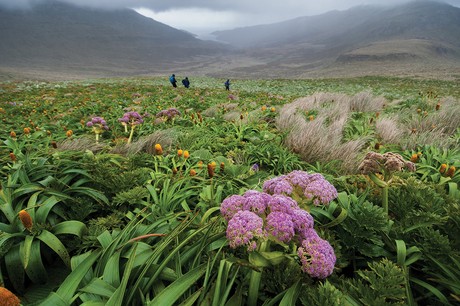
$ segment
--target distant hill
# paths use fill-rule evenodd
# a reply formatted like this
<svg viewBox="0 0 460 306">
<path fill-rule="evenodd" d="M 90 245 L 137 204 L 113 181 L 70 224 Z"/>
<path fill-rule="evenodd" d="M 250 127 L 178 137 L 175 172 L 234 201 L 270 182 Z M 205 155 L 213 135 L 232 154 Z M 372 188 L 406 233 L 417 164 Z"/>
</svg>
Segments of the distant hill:
<svg viewBox="0 0 460 306">
<path fill-rule="evenodd" d="M 359 6 L 343 11 L 332 11 L 316 16 L 301 17 L 283 22 L 215 32 L 216 41 L 205 41 L 197 39 L 191 34 L 171 27 L 141 15 L 130 9 L 109 11 L 78 7 L 51 0 L 44 0 L 30 10 L 12 10 L 0 9 L 0 79 L 12 79 L 19 75 L 36 78 L 54 78 L 144 75 L 177 73 L 190 76 L 199 74 L 227 78 L 290 78 L 377 75 L 456 78 L 460 80 L 460 8 L 435 1 L 416 1 L 396 6 Z"/>
<path fill-rule="evenodd" d="M 199 40 L 192 35 L 143 16 L 130 9 L 108 11 L 79 7 L 56 1 L 44 1 L 30 9 L 18 10 L 0 9 L 0 66 L 29 69 L 41 68 L 70 69 L 85 71 L 98 70 L 110 72 L 130 73 L 149 72 L 168 69 L 172 65 L 191 61 L 196 57 L 214 56 L 224 51 L 223 46 L 215 42 Z"/>
<path fill-rule="evenodd" d="M 246 54 L 258 59 L 257 73 L 271 74 L 275 69 L 279 74 L 290 75 L 288 74 L 310 76 L 332 73 L 345 74 L 360 69 L 362 73 L 370 73 L 376 69 L 385 72 L 398 74 L 405 71 L 409 73 L 416 70 L 422 73 L 439 68 L 454 68 L 460 78 L 460 9 L 444 3 L 429 1 L 415 1 L 402 5 L 389 7 L 367 6 L 360 6 L 344 11 L 333 11 L 315 16 L 302 17 L 283 22 L 214 32 L 216 39 L 238 48 Z M 254 73 L 250 67 L 242 68 L 246 73 Z"/>
</svg>

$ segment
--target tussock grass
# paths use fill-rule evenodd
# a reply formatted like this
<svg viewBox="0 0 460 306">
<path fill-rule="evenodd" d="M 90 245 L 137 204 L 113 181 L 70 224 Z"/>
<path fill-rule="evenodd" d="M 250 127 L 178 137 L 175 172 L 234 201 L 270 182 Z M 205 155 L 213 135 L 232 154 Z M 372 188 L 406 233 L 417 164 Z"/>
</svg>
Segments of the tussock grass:
<svg viewBox="0 0 460 306">
<path fill-rule="evenodd" d="M 129 144 L 122 144 L 115 147 L 110 151 L 113 153 L 127 156 L 128 155 L 136 154 L 142 152 L 150 154 L 154 154 L 155 152 L 154 146 L 158 143 L 162 146 L 163 149 L 170 149 L 178 139 L 178 132 L 173 129 L 169 129 L 165 130 L 159 130 L 149 135 L 141 137 L 136 141 Z"/>
<path fill-rule="evenodd" d="M 378 111 L 382 109 L 386 99 L 381 97 L 373 98 L 367 93 L 360 93 L 354 96 L 348 96 L 343 94 L 325 93 L 318 93 L 311 96 L 298 99 L 282 108 L 276 122 L 278 129 L 288 133 L 284 143 L 292 150 L 300 155 L 302 159 L 309 163 L 313 163 L 317 161 L 328 162 L 335 160 L 341 160 L 341 170 L 348 173 L 352 173 L 356 171 L 360 152 L 369 140 L 366 136 L 350 141 L 343 141 L 343 131 L 352 111 Z M 318 115 L 311 122 L 304 114 L 308 111 L 315 111 Z"/>
<path fill-rule="evenodd" d="M 64 140 L 57 143 L 57 150 L 64 151 L 84 151 L 88 150 L 94 153 L 99 152 L 103 150 L 105 146 L 104 144 L 97 144 L 94 137 L 86 136 L 81 136 L 83 137 L 73 138 L 69 138 Z"/>
<path fill-rule="evenodd" d="M 375 124 L 376 134 L 378 139 L 384 144 L 394 144 L 399 143 L 404 136 L 408 132 L 399 126 L 399 123 L 395 119 L 384 117 L 385 118 L 380 118 L 376 120 Z"/>
</svg>

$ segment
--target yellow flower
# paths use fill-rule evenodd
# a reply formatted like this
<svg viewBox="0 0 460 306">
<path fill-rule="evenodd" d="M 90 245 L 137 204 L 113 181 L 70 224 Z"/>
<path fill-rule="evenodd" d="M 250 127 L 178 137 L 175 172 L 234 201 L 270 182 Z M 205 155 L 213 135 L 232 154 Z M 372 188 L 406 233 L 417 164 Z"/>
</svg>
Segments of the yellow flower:
<svg viewBox="0 0 460 306">
<path fill-rule="evenodd" d="M 188 151 L 186 149 L 183 153 L 184 158 L 186 159 L 190 157 L 190 155 Z"/>
<path fill-rule="evenodd" d="M 10 291 L 7 289 L 3 287 L 0 287 L 0 306 L 20 306 L 20 301 L 18 297 Z"/>
<path fill-rule="evenodd" d="M 23 225 L 26 229 L 30 231 L 32 229 L 33 223 L 32 219 L 29 213 L 25 210 L 21 210 L 19 213 L 19 218 L 21 221 Z"/>
<path fill-rule="evenodd" d="M 276 110 L 276 108 L 275 107 L 271 107 L 270 110 L 271 112 L 275 112 Z"/>
<path fill-rule="evenodd" d="M 309 117 L 309 121 L 313 121 L 314 119 L 314 115 L 310 115 Z"/>
<path fill-rule="evenodd" d="M 73 131 L 72 130 L 68 130 L 66 133 L 67 138 L 68 137 L 71 137 L 73 135 Z"/>
<path fill-rule="evenodd" d="M 261 108 L 262 111 L 265 111 L 267 108 L 264 104 Z"/>
<path fill-rule="evenodd" d="M 419 155 L 415 153 L 413 154 L 412 155 L 410 159 L 411 162 L 416 163 L 418 161 L 419 157 Z"/>
<path fill-rule="evenodd" d="M 179 149 L 177 152 L 178 157 L 181 157 L 183 154 L 183 150 Z"/>
<path fill-rule="evenodd" d="M 163 150 L 160 144 L 156 143 L 158 144 L 155 144 L 154 149 L 155 147 L 155 152 L 157 155 L 161 155 L 163 154 Z"/>
</svg>

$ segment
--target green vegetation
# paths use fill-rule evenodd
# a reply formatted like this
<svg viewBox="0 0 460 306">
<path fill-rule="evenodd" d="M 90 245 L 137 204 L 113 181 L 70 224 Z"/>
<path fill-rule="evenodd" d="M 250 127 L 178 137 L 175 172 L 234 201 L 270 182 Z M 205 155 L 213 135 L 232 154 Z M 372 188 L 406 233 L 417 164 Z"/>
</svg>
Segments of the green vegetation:
<svg viewBox="0 0 460 306">
<path fill-rule="evenodd" d="M 223 81 L 209 78 L 192 79 L 192 88 L 172 88 L 166 78 L 108 79 L 53 83 L 43 82 L 10 82 L 0 84 L 0 184 L 0 284 L 19 296 L 23 305 L 415 305 L 453 305 L 460 302 L 460 240 L 458 235 L 460 220 L 460 90 L 455 82 L 375 77 L 354 79 L 282 80 L 233 80 L 231 92 L 224 90 Z M 264 226 L 262 233 L 254 229 L 248 242 L 226 228 L 237 228 L 236 214 L 242 221 L 249 216 Z M 289 210 L 292 232 L 277 230 L 273 216 L 282 212 L 273 199 L 291 199 Z M 297 174 L 322 184 L 304 186 L 298 182 L 282 191 L 269 185 Z M 326 276 L 320 263 L 332 248 L 335 264 Z M 311 216 L 313 233 L 295 222 L 294 214 Z M 242 198 L 249 200 L 236 211 L 229 211 L 230 203 L 237 205 Z"/>
</svg>

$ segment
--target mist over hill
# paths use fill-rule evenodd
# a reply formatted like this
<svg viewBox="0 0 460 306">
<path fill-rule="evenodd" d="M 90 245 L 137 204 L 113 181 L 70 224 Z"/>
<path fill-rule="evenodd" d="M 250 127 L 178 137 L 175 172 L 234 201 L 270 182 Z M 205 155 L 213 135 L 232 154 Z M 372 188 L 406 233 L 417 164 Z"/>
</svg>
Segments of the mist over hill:
<svg viewBox="0 0 460 306">
<path fill-rule="evenodd" d="M 439 2 L 425 1 L 416 1 L 394 7 L 361 6 L 342 11 L 332 11 L 321 15 L 302 17 L 278 23 L 240 28 L 212 33 L 218 41 L 205 41 L 197 39 L 194 35 L 171 27 L 141 15 L 130 9 L 109 11 L 78 7 L 59 2 L 45 1 L 29 10 L 9 10 L 0 8 L 0 75 L 34 74 L 38 77 L 51 74 L 90 76 L 113 76 L 165 74 L 172 71 L 190 75 L 197 74 L 221 77 L 264 78 L 338 77 L 382 74 L 386 75 L 455 78 L 460 79 L 460 8 Z"/>
</svg>

